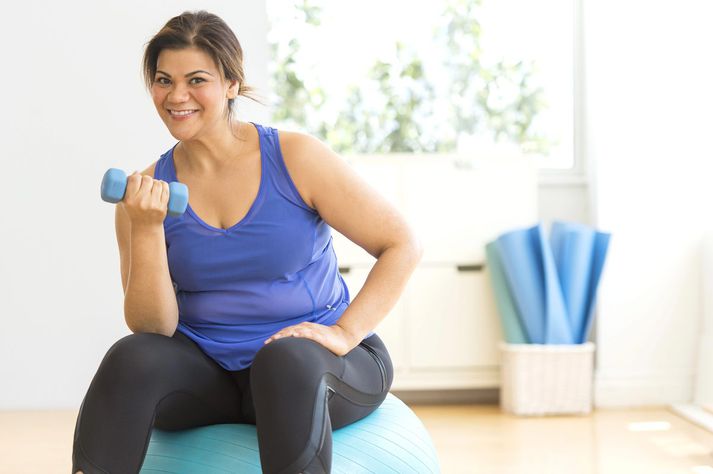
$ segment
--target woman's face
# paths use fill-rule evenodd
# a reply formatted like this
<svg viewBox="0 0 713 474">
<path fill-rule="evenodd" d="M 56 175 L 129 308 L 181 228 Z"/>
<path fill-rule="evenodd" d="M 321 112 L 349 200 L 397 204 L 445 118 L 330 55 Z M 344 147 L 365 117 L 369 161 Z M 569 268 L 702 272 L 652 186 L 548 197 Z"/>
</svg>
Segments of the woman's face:
<svg viewBox="0 0 713 474">
<path fill-rule="evenodd" d="M 207 135 L 227 125 L 226 116 L 228 104 L 227 100 L 236 96 L 238 86 L 237 81 L 225 82 L 211 57 L 197 48 L 174 50 L 165 49 L 160 52 L 157 62 L 157 71 L 151 90 L 153 102 L 160 116 L 175 139 L 182 140 L 192 139 Z"/>
</svg>

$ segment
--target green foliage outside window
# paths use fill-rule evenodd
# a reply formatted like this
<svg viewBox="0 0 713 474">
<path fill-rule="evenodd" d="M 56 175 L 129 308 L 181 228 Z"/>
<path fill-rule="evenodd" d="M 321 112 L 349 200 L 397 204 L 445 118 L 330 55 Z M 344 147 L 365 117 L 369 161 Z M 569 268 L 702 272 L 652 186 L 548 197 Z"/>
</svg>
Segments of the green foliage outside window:
<svg viewBox="0 0 713 474">
<path fill-rule="evenodd" d="M 535 65 L 521 61 L 514 63 L 502 61 L 486 66 L 482 61 L 481 26 L 478 20 L 479 0 L 448 0 L 439 25 L 433 33 L 433 41 L 442 49 L 442 66 L 450 78 L 447 90 L 437 90 L 417 52 L 404 43 L 395 44 L 396 60 L 389 62 L 376 60 L 371 67 L 367 77 L 350 86 L 344 104 L 338 104 L 337 116 L 325 114 L 325 104 L 331 100 L 323 87 L 309 87 L 299 71 L 298 62 L 301 46 L 298 37 L 270 43 L 273 60 L 271 73 L 274 122 L 289 124 L 323 139 L 338 153 L 444 152 L 455 151 L 459 140 L 466 136 L 485 135 L 494 141 L 519 144 L 523 151 L 546 154 L 554 142 L 534 132 L 532 125 L 537 113 L 546 108 L 543 90 L 534 84 Z M 314 0 L 297 0 L 294 6 L 297 17 L 304 27 L 319 28 L 322 9 Z M 433 118 L 437 101 L 444 101 L 448 110 L 447 123 L 434 123 Z"/>
</svg>

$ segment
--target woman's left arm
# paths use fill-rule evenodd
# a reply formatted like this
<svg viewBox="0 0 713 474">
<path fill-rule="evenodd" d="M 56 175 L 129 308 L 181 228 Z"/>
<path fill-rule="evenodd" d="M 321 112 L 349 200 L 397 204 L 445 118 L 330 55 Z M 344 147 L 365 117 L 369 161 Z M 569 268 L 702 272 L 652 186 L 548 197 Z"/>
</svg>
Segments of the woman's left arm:
<svg viewBox="0 0 713 474">
<path fill-rule="evenodd" d="M 334 327 L 305 323 L 285 328 L 274 335 L 264 343 L 286 336 L 307 337 L 316 340 L 338 355 L 344 355 L 359 344 L 362 339 L 380 323 L 396 303 L 423 254 L 421 243 L 405 219 L 397 209 L 353 170 L 344 160 L 318 139 L 306 134 L 280 131 L 280 142 L 285 162 L 300 194 L 308 205 L 315 209 L 330 226 L 361 247 L 377 259 L 361 289 L 337 322 Z"/>
</svg>

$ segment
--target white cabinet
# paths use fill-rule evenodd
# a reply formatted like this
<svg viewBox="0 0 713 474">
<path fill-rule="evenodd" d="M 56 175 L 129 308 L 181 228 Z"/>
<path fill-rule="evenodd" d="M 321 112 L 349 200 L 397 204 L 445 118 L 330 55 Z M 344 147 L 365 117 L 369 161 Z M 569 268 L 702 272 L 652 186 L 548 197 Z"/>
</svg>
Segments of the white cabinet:
<svg viewBox="0 0 713 474">
<path fill-rule="evenodd" d="M 353 157 L 348 161 L 369 183 L 400 210 L 418 234 L 425 247 L 424 257 L 412 276 L 397 304 L 375 330 L 387 345 L 395 367 L 394 390 L 498 387 L 499 383 L 499 358 L 497 343 L 503 338 L 485 262 L 484 245 L 504 231 L 535 224 L 537 213 L 537 183 L 535 165 L 523 157 L 495 156 L 472 161 L 470 166 L 458 165 L 458 157 L 449 156 L 388 155 Z M 342 273 L 354 300 L 376 260 L 367 253 L 334 230 L 334 244 Z"/>
<path fill-rule="evenodd" d="M 409 359 L 411 367 L 415 369 L 436 369 L 440 368 L 461 369 L 477 366 L 494 367 L 498 362 L 494 356 L 500 330 L 493 316 L 493 301 L 482 271 L 460 271 L 449 265 L 432 267 L 423 267 L 414 273 L 409 290 L 408 298 L 412 317 L 406 329 L 407 339 L 411 342 L 412 348 Z"/>
</svg>

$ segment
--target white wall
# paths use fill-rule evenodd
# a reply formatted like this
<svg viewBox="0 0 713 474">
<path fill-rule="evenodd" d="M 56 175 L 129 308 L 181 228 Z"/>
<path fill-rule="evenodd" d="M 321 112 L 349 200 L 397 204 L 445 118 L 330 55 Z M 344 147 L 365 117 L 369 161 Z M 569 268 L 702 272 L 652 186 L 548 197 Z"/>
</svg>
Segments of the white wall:
<svg viewBox="0 0 713 474">
<path fill-rule="evenodd" d="M 538 187 L 538 219 L 544 223 L 546 229 L 549 229 L 551 222 L 555 220 L 561 220 L 586 224 L 591 224 L 589 183 L 575 179 L 558 183 L 546 182 L 541 182 Z"/>
<path fill-rule="evenodd" d="M 265 0 L 250 2 L 194 1 L 160 1 L 84 2 L 77 0 L 58 2 L 31 0 L 13 3 L 11 11 L 5 10 L 0 42 L 4 67 L 0 79 L 3 112 L 0 117 L 2 171 L 5 177 L 0 192 L 3 209 L 0 246 L 0 409 L 47 408 L 77 408 L 103 355 L 114 341 L 130 333 L 124 322 L 118 254 L 114 232 L 114 207 L 100 200 L 99 185 L 105 169 L 116 166 L 129 172 L 144 169 L 175 143 L 158 116 L 139 76 L 143 47 L 168 19 L 186 10 L 205 9 L 221 16 L 234 30 L 244 49 L 247 80 L 266 96 L 267 66 Z M 245 102 L 239 105 L 239 117 L 259 122 L 267 121 L 267 109 Z"/>
<path fill-rule="evenodd" d="M 700 331 L 698 343 L 697 375 L 695 381 L 693 402 L 713 408 L 713 227 L 705 234 L 701 261 L 702 281 L 701 287 L 702 295 L 702 313 Z"/>
<path fill-rule="evenodd" d="M 713 8 L 708 2 L 671 0 L 657 1 L 585 1 L 585 120 L 586 152 L 594 180 L 593 215 L 598 228 L 614 233 L 599 297 L 597 371 L 595 401 L 598 406 L 659 404 L 691 401 L 701 315 L 700 262 L 702 235 L 711 215 L 712 187 L 711 125 L 713 64 L 710 60 L 713 31 L 710 27 Z"/>
</svg>

